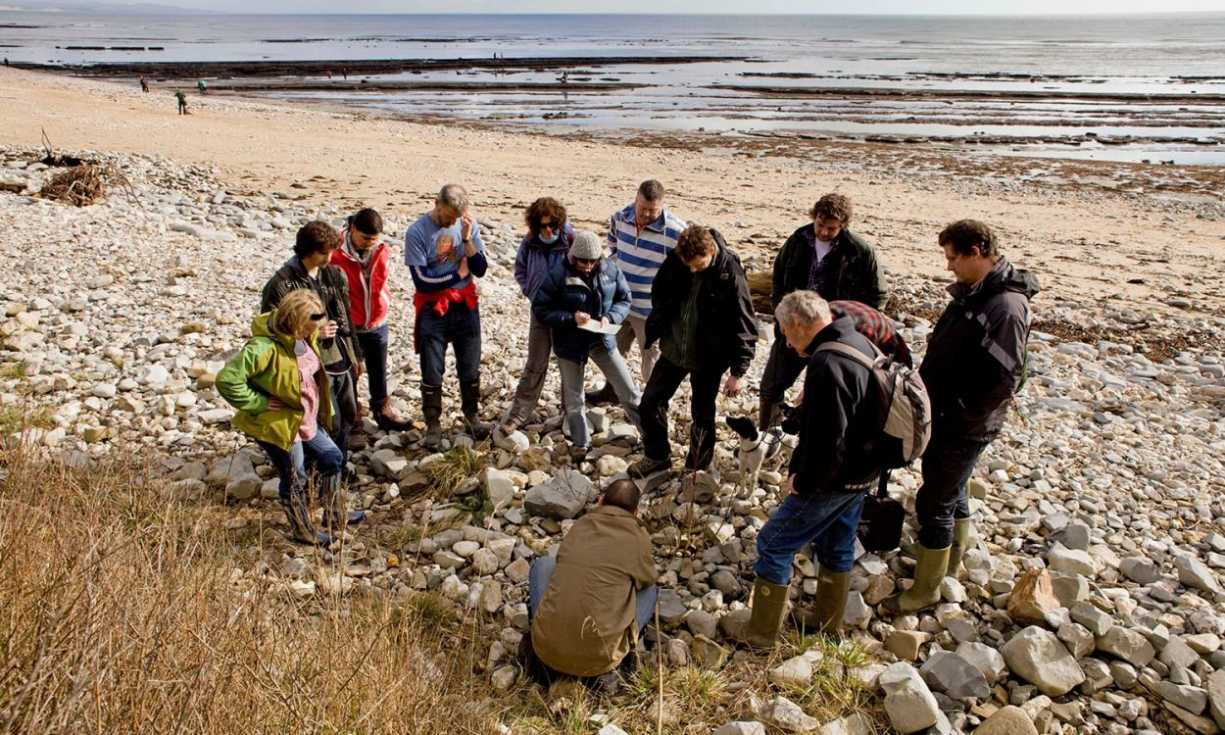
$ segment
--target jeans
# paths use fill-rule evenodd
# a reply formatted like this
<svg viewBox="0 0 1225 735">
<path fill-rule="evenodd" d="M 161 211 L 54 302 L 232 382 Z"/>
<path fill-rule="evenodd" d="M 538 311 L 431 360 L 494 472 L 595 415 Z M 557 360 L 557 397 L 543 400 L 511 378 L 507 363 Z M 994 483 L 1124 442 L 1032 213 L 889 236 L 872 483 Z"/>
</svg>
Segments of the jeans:
<svg viewBox="0 0 1225 735">
<path fill-rule="evenodd" d="M 289 499 L 290 490 L 295 480 L 305 483 L 307 475 L 307 460 L 321 476 L 336 475 L 340 473 L 344 465 L 344 455 L 323 427 L 318 427 L 315 436 L 309 441 L 297 440 L 289 451 L 269 443 L 257 440 L 257 444 L 264 450 L 277 472 L 279 480 L 279 494 L 282 499 Z"/>
<path fill-rule="evenodd" d="M 859 491 L 847 493 L 823 493 L 806 496 L 789 494 L 775 510 L 756 538 L 758 557 L 755 566 L 756 575 L 776 585 L 786 585 L 790 582 L 794 555 L 806 545 L 812 543 L 815 556 L 822 569 L 837 573 L 849 571 L 854 563 L 854 547 L 865 495 Z"/>
<path fill-rule="evenodd" d="M 774 403 L 781 401 L 789 388 L 793 385 L 807 366 L 808 358 L 804 357 L 788 346 L 785 338 L 777 337 L 773 342 L 762 376 L 759 390 L 762 400 Z"/>
<path fill-rule="evenodd" d="M 623 356 L 627 356 L 633 343 L 637 341 L 640 349 L 641 365 L 641 376 L 644 383 L 648 380 L 660 355 L 660 349 L 658 341 L 649 348 L 645 348 L 646 340 L 646 318 L 631 313 L 625 319 L 616 337 L 617 348 Z"/>
<path fill-rule="evenodd" d="M 656 363 L 645 388 L 640 406 L 643 438 L 646 458 L 659 461 L 670 459 L 671 451 L 668 436 L 668 404 L 687 375 L 691 381 L 691 424 L 690 447 L 686 462 L 686 469 L 700 470 L 709 468 L 713 460 L 715 442 L 716 400 L 721 380 L 726 368 L 713 369 L 705 368 L 692 371 L 674 364 L 665 357 Z"/>
<path fill-rule="evenodd" d="M 563 399 L 570 440 L 575 447 L 587 448 L 590 443 L 590 425 L 587 419 L 585 407 L 584 378 L 586 363 L 559 358 L 558 361 L 561 375 Z M 642 428 L 638 408 L 641 396 L 620 353 L 611 349 L 603 342 L 597 342 L 590 352 L 589 359 L 596 364 L 614 390 L 622 407 L 633 424 Z"/>
<path fill-rule="evenodd" d="M 358 420 L 357 390 L 352 371 L 336 375 L 329 375 L 336 419 L 335 435 L 332 439 L 341 452 L 343 457 L 347 458 L 349 437 Z"/>
<path fill-rule="evenodd" d="M 418 318 L 418 336 L 422 384 L 433 387 L 440 387 L 443 382 L 446 348 L 448 344 L 453 345 L 457 366 L 458 379 L 462 383 L 471 383 L 479 378 L 481 352 L 481 328 L 479 308 L 470 310 L 462 304 L 453 302 L 445 315 L 440 317 L 429 307 Z"/>
<path fill-rule="evenodd" d="M 922 460 L 922 484 L 916 496 L 916 513 L 919 526 L 918 538 L 921 545 L 929 549 L 941 549 L 951 546 L 955 519 L 965 519 L 970 517 L 966 486 L 979 458 L 989 442 L 948 437 L 934 432 Z"/>
<path fill-rule="evenodd" d="M 552 351 L 552 334 L 550 328 L 538 320 L 533 313 L 530 317 L 528 336 L 528 351 L 526 361 L 514 395 L 508 418 L 522 422 L 527 422 L 536 407 L 544 387 Z"/>
<path fill-rule="evenodd" d="M 365 368 L 370 396 L 370 404 L 371 414 L 380 414 L 388 398 L 387 375 L 387 359 L 389 343 L 389 326 L 385 324 L 368 331 L 357 331 L 356 336 L 364 355 Z"/>
<path fill-rule="evenodd" d="M 537 558 L 532 562 L 529 572 L 529 597 L 528 606 L 529 624 L 541 604 L 556 566 L 556 556 L 546 555 Z M 636 604 L 636 617 L 637 631 L 639 635 L 652 618 L 658 595 L 658 586 L 652 585 L 637 591 Z"/>
</svg>

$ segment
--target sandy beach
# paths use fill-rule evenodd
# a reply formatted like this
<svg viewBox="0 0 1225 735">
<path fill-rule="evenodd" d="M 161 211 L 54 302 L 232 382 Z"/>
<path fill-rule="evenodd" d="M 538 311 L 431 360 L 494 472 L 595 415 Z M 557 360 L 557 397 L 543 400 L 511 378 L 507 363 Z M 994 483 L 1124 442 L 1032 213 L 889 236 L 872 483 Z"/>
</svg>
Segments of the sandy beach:
<svg viewBox="0 0 1225 735">
<path fill-rule="evenodd" d="M 1225 291 L 1217 277 L 1225 263 L 1225 212 L 1220 195 L 1161 190 L 1117 192 L 1097 184 L 1113 177 L 1140 181 L 1163 167 L 1081 162 L 1070 177 L 1066 162 L 1002 158 L 976 167 L 947 166 L 915 149 L 857 144 L 745 148 L 672 137 L 651 137 L 624 144 L 577 136 L 543 135 L 453 123 L 416 124 L 408 121 L 224 98 L 192 96 L 190 117 L 176 116 L 173 95 L 163 88 L 143 95 L 136 86 L 5 69 L 0 74 L 0 136 L 14 144 L 38 145 L 43 129 L 57 148 L 159 154 L 180 162 L 212 165 L 233 191 L 269 191 L 312 203 L 366 204 L 407 215 L 425 210 L 441 182 L 462 181 L 473 194 L 477 215 L 517 223 L 522 208 L 534 197 L 550 193 L 565 201 L 577 226 L 601 229 L 609 213 L 629 200 L 638 181 L 655 176 L 670 188 L 669 206 L 685 219 L 719 227 L 753 267 L 767 268 L 782 239 L 805 220 L 805 210 L 826 190 L 850 194 L 856 206 L 855 229 L 876 243 L 889 270 L 943 279 L 943 264 L 933 238 L 944 223 L 964 216 L 980 218 L 999 228 L 1007 254 L 1041 274 L 1047 294 L 1039 309 L 1065 300 L 1151 314 L 1188 310 L 1218 315 L 1225 306 Z M 998 167 L 1000 173 L 1026 171 L 1014 179 L 989 174 Z"/>
</svg>

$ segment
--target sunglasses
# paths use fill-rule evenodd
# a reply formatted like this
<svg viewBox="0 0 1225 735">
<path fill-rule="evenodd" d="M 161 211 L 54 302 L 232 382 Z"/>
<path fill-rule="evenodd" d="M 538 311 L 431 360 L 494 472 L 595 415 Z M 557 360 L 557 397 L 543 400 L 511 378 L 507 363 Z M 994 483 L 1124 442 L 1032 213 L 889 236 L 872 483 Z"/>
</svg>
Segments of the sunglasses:
<svg viewBox="0 0 1225 735">
<path fill-rule="evenodd" d="M 311 321 L 321 321 L 327 318 L 327 313 L 313 313 L 309 315 Z"/>
<path fill-rule="evenodd" d="M 595 259 L 577 258 L 577 256 L 574 260 L 576 264 L 587 265 L 594 265 L 598 263 L 600 259 Z"/>
</svg>

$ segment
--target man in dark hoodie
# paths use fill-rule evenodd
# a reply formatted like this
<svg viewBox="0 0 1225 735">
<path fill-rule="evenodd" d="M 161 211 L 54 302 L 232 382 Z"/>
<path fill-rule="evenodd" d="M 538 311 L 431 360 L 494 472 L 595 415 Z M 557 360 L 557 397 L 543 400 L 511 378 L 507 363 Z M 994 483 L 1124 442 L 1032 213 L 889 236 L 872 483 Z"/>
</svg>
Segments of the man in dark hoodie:
<svg viewBox="0 0 1225 735">
<path fill-rule="evenodd" d="M 1000 253 L 995 236 L 985 223 L 967 219 L 951 223 L 937 237 L 956 282 L 947 289 L 953 298 L 932 330 L 920 372 L 929 392 L 933 416 L 932 436 L 922 461 L 923 483 L 917 494 L 916 509 L 919 526 L 918 561 L 913 585 L 890 606 L 908 614 L 935 605 L 940 599 L 939 584 L 948 573 L 955 573 L 972 535 L 966 485 L 983 450 L 1000 432 L 1012 397 L 1024 381 L 1027 343 L 1031 321 L 1030 300 L 1040 290 L 1036 277 L 1015 267 Z"/>
<path fill-rule="evenodd" d="M 668 405 L 682 382 L 688 376 L 692 388 L 690 449 L 684 466 L 688 470 L 706 470 L 712 464 L 715 442 L 716 397 L 724 374 L 729 372 L 722 392 L 733 397 L 741 391 L 741 381 L 754 356 L 758 332 L 747 281 L 738 257 L 731 251 L 719 231 L 699 225 L 690 225 L 681 233 L 675 249 L 668 254 L 651 286 L 651 311 L 646 323 L 646 347 L 660 341 L 661 357 L 651 372 L 639 407 L 646 455 L 628 469 L 630 477 L 643 478 L 671 467 L 667 422 Z"/>
<path fill-rule="evenodd" d="M 855 301 L 876 309 L 882 308 L 887 298 L 885 277 L 874 248 L 848 229 L 852 216 L 851 200 L 842 194 L 830 193 L 821 197 L 809 212 L 812 222 L 799 228 L 789 237 L 776 257 L 773 268 L 772 306 L 776 309 L 787 294 L 797 290 L 814 290 L 826 301 Z M 775 337 L 760 383 L 759 426 L 767 429 L 778 420 L 780 406 L 786 392 L 796 381 L 809 361 L 789 347 L 776 324 Z"/>
</svg>

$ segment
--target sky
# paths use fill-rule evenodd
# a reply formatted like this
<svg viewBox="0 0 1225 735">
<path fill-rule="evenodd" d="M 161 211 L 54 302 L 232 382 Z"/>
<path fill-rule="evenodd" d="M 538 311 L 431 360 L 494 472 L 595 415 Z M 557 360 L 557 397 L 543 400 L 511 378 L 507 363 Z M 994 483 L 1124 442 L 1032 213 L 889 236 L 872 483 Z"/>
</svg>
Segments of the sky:
<svg viewBox="0 0 1225 735">
<path fill-rule="evenodd" d="M 742 0 L 672 0 L 664 4 L 656 0 L 449 0 L 350 0 L 340 6 L 333 0 L 151 0 L 160 5 L 228 12 L 287 13 L 339 12 L 344 13 L 453 13 L 457 12 L 514 13 L 602 12 L 611 13 L 744 13 L 750 7 L 752 13 L 963 14 L 1124 13 L 1197 11 L 1202 12 L 1225 12 L 1225 0 L 1164 0 L 1160 4 L 1147 0 L 1028 0 L 1023 4 L 1010 0 L 837 0 L 755 0 L 750 4 Z M 0 0 L 0 9 L 16 6 L 25 9 L 50 8 L 59 4 L 54 0 Z M 129 4 L 126 0 L 109 0 L 106 4 L 120 5 Z"/>
</svg>

